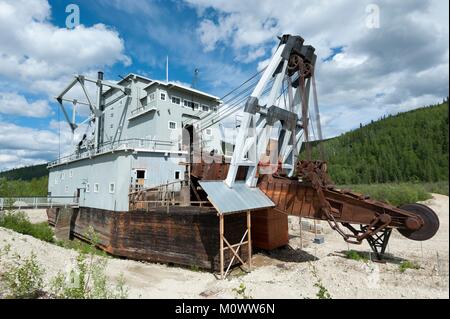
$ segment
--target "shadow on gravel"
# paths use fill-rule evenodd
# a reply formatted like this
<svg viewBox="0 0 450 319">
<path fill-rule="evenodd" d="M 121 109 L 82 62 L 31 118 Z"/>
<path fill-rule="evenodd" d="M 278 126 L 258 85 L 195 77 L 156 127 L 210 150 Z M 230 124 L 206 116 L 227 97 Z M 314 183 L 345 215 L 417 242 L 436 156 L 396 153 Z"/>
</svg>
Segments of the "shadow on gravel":
<svg viewBox="0 0 450 319">
<path fill-rule="evenodd" d="M 295 249 L 288 245 L 270 251 L 258 249 L 255 252 L 274 259 L 281 261 L 290 262 L 295 262 L 299 263 L 319 260 L 316 256 L 310 254 L 300 249 L 299 248 Z"/>
<path fill-rule="evenodd" d="M 392 254 L 388 253 L 384 253 L 382 260 L 378 260 L 376 256 L 373 252 L 356 250 L 343 250 L 338 252 L 329 254 L 331 256 L 336 256 L 348 259 L 364 261 L 368 261 L 370 260 L 374 262 L 381 263 L 386 263 L 398 265 L 407 260 L 406 259 L 398 257 Z"/>
</svg>

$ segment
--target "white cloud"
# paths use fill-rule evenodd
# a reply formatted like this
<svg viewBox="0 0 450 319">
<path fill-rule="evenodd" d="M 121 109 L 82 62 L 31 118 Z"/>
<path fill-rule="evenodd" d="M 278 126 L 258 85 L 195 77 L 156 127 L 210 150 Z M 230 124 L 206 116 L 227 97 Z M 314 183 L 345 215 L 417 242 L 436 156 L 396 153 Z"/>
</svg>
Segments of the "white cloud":
<svg viewBox="0 0 450 319">
<path fill-rule="evenodd" d="M 24 0 L 0 0 L 0 46 L 0 76 L 24 83 L 32 90 L 46 93 L 51 96 L 66 84 L 63 80 L 72 74 L 86 72 L 95 68 L 112 65 L 118 62 L 127 65 L 131 63 L 130 58 L 124 54 L 124 43 L 116 31 L 102 24 L 97 24 L 91 27 L 79 26 L 72 30 L 57 27 L 50 22 L 51 14 L 50 6 L 46 0 L 38 0 L 31 2 Z"/>
<path fill-rule="evenodd" d="M 0 170 L 4 170 L 16 167 L 46 162 L 51 158 L 57 157 L 58 151 L 58 143 L 59 139 L 57 134 L 48 130 L 42 130 L 24 127 L 9 123 L 4 122 L 0 122 Z"/>
<path fill-rule="evenodd" d="M 367 15 L 366 6 L 374 2 L 370 0 L 357 1 L 347 0 L 325 1 L 287 0 L 271 1 L 207 0 L 186 0 L 201 16 L 198 31 L 205 50 L 212 51 L 220 47 L 234 55 L 236 61 L 277 43 L 276 35 L 288 34 L 302 35 L 306 43 L 314 46 L 318 55 L 317 78 L 319 97 L 323 118 L 333 119 L 324 130 L 327 137 L 333 136 L 388 113 L 394 113 L 441 101 L 448 94 L 449 74 L 449 5 L 448 1 L 432 0 L 391 1 L 381 0 L 376 2 L 380 9 L 380 29 L 371 29 L 366 26 Z M 256 70 L 260 70 L 269 62 L 268 55 L 260 55 Z M 344 48 L 330 60 L 325 61 L 333 52 L 333 48 Z"/>
<path fill-rule="evenodd" d="M 231 30 L 228 29 L 229 24 L 223 23 L 219 26 L 210 20 L 206 19 L 206 20 L 201 21 L 200 25 L 198 29 L 200 36 L 201 41 L 204 47 L 204 51 L 207 52 L 214 50 L 217 44 L 217 42 L 224 38 L 226 38 L 228 33 L 231 33 Z"/>
<path fill-rule="evenodd" d="M 47 0 L 0 0 L 0 84 L 3 88 L 0 94 L 0 113 L 12 115 L 35 117 L 47 117 L 51 112 L 49 103 L 68 83 L 74 74 L 86 74 L 95 77 L 97 70 L 120 63 L 127 66 L 132 62 L 125 52 L 124 42 L 117 31 L 103 24 L 97 24 L 88 27 L 82 24 L 72 30 L 53 25 L 51 7 Z M 0 116 L 0 169 L 9 168 L 49 161 L 71 150 L 74 138 L 66 122 L 56 127 L 52 122 L 47 129 L 33 128 L 6 122 Z M 133 6 L 133 11 L 142 8 L 150 8 L 147 6 Z M 86 109 L 81 107 L 79 113 L 86 115 Z M 77 98 L 81 93 L 75 89 L 73 93 Z M 122 1 L 116 0 L 113 5 L 121 5 Z M 31 99 L 30 96 L 40 96 L 37 100 Z M 83 14 L 80 21 L 83 23 Z"/>
<path fill-rule="evenodd" d="M 249 50 L 246 54 L 246 55 L 242 57 L 238 57 L 236 60 L 239 62 L 245 63 L 249 63 L 252 62 L 265 55 L 266 51 L 263 47 L 258 48 L 253 50 Z"/>
<path fill-rule="evenodd" d="M 51 113 L 51 109 L 49 105 L 47 100 L 43 100 L 29 101 L 23 96 L 16 93 L 4 92 L 0 92 L 0 113 L 11 115 L 41 118 L 49 116 Z"/>
<path fill-rule="evenodd" d="M 45 163 L 72 152 L 73 150 L 74 141 L 76 142 L 81 138 L 80 134 L 83 134 L 85 127 L 81 127 L 78 134 L 74 136 L 66 122 L 51 121 L 47 129 L 32 128 L 0 121 L 0 170 L 4 170 L 12 168 L 40 163 Z"/>
<path fill-rule="evenodd" d="M 274 20 L 265 18 L 261 20 L 256 16 L 248 12 L 245 14 L 233 13 L 219 17 L 218 23 L 214 23 L 212 20 L 206 19 L 201 22 L 198 30 L 200 35 L 200 39 L 204 46 L 205 51 L 212 51 L 219 43 L 230 44 L 236 49 L 240 49 L 249 46 L 259 45 L 271 39 L 273 33 L 277 31 L 274 24 Z"/>
<path fill-rule="evenodd" d="M 330 62 L 335 63 L 336 67 L 341 68 L 350 68 L 358 66 L 364 63 L 367 59 L 367 57 L 361 56 L 353 56 L 349 54 L 344 52 L 345 53 L 340 53 L 335 55 L 332 60 L 333 61 Z"/>
</svg>

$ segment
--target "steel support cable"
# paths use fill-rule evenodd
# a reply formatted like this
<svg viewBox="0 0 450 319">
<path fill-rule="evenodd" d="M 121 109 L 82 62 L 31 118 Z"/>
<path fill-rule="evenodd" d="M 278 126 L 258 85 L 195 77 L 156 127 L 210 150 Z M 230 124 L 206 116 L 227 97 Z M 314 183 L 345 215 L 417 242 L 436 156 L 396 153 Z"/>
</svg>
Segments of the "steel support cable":
<svg viewBox="0 0 450 319">
<path fill-rule="evenodd" d="M 227 110 L 216 116 L 210 119 L 208 119 L 207 127 L 204 127 L 200 130 L 203 130 L 209 127 L 214 124 L 219 122 L 233 114 L 240 110 L 242 106 L 243 102 L 244 102 L 248 99 L 248 95 L 246 93 L 245 95 L 241 97 L 238 101 L 236 101 L 227 108 Z M 202 124 L 207 121 L 200 121 L 200 124 Z M 251 89 L 253 88 L 248 88 Z"/>
<path fill-rule="evenodd" d="M 243 97 L 244 99 L 248 98 L 248 94 L 247 93 L 253 89 L 253 86 L 250 86 L 231 99 L 230 102 L 233 100 L 238 99 L 238 100 L 230 104 L 224 104 L 222 108 L 218 112 L 214 114 L 214 113 L 209 114 L 200 120 L 198 121 L 204 121 L 209 118 L 207 117 L 213 117 L 209 120 L 214 120 L 215 118 L 219 118 L 224 114 L 230 111 L 237 104 L 241 103 Z"/>
<path fill-rule="evenodd" d="M 233 114 L 237 112 L 241 109 L 243 105 L 242 105 L 248 98 L 248 96 L 246 95 L 238 101 L 236 101 L 233 105 L 233 107 L 229 108 L 229 110 L 220 117 L 214 119 L 214 122 L 210 123 L 211 124 L 206 127 L 207 128 L 216 123 L 219 122 Z M 268 93 L 269 90 L 270 92 L 271 87 L 269 84 L 262 94 L 262 96 L 263 96 Z M 273 83 L 273 79 L 272 81 L 268 83 L 271 84 Z"/>
<path fill-rule="evenodd" d="M 215 118 L 219 117 L 224 113 L 228 111 L 233 104 L 228 104 L 233 100 L 238 98 L 244 94 L 248 93 L 253 87 L 248 87 L 248 88 L 244 90 L 237 95 L 233 96 L 233 98 L 229 99 L 226 103 L 221 106 L 218 112 L 214 113 L 209 113 L 201 118 L 197 120 L 193 119 L 189 122 L 185 122 L 185 125 L 193 125 L 199 122 L 205 121 L 209 118 Z M 195 114 L 200 114 L 203 112 L 199 112 Z M 247 97 L 247 95 L 244 96 Z"/>
<path fill-rule="evenodd" d="M 326 160 L 325 158 L 325 154 L 323 142 L 323 137 L 321 125 L 320 115 L 318 101 L 316 84 L 315 77 L 315 67 L 313 67 L 312 70 L 312 76 L 311 80 L 312 80 L 313 91 L 313 95 L 314 107 L 316 115 L 315 119 L 318 132 L 318 137 L 320 141 L 318 147 L 319 145 L 319 150 L 321 158 L 321 160 Z"/>
<path fill-rule="evenodd" d="M 226 114 L 222 116 L 222 117 L 206 126 L 201 128 L 200 131 L 202 131 L 221 121 L 226 118 L 241 110 L 242 106 L 242 104 L 239 108 L 239 105 L 243 102 L 249 97 L 246 96 L 243 98 L 234 105 L 237 105 L 238 107 L 234 107 L 234 108 L 230 110 L 229 114 Z M 262 94 L 262 96 L 263 96 L 268 93 L 271 89 L 271 86 L 269 85 L 267 87 Z M 272 81 L 268 83 L 274 82 Z"/>
<path fill-rule="evenodd" d="M 221 100 L 223 100 L 228 96 L 233 93 L 240 88 L 255 78 L 260 74 L 266 70 L 267 66 L 255 74 L 250 78 L 241 84 L 241 85 L 234 89 L 230 92 L 221 98 Z"/>
<path fill-rule="evenodd" d="M 227 111 L 229 113 L 224 112 L 221 117 L 213 118 L 211 123 L 205 127 L 201 127 L 200 131 L 202 131 L 221 121 L 226 118 L 235 113 L 241 109 L 241 107 L 237 107 L 233 108 L 230 107 Z M 269 92 L 274 81 L 274 79 L 272 79 L 268 84 L 262 95 L 263 96 Z M 245 96 L 231 106 L 237 106 L 248 98 L 249 97 Z M 287 91 L 287 86 L 286 89 L 285 87 L 279 96 L 278 96 L 277 100 L 279 100 L 283 94 Z"/>
<path fill-rule="evenodd" d="M 201 124 L 207 120 L 211 122 L 204 127 L 201 127 L 200 132 L 206 129 L 239 111 L 241 107 L 235 107 L 240 105 L 244 101 L 249 97 L 247 95 L 230 105 L 224 105 L 221 109 L 222 112 L 218 114 L 210 114 L 201 119 L 196 121 L 191 124 L 194 124 L 200 121 L 200 125 Z M 256 83 L 250 86 L 242 91 L 231 99 L 232 100 L 243 94 L 251 89 Z M 274 79 L 272 79 L 267 86 L 266 90 L 264 91 L 262 95 L 266 94 L 271 88 L 271 84 L 273 84 Z M 288 90 L 285 87 L 282 92 L 279 96 L 277 100 Z M 210 119 L 208 119 L 211 115 L 215 116 Z M 262 69 L 258 74 L 265 70 L 266 69 Z M 249 83 L 251 79 L 250 79 L 245 82 Z M 256 74 L 252 78 L 254 78 L 258 75 Z M 186 123 L 184 124 L 189 125 L 190 123 Z M 242 87 L 243 85 L 239 86 Z"/>
<path fill-rule="evenodd" d="M 196 122 L 198 122 L 202 123 L 207 121 L 218 122 L 217 119 L 222 117 L 223 114 L 229 113 L 231 109 L 235 106 L 240 103 L 242 103 L 242 98 L 246 99 L 257 83 L 253 83 L 253 84 L 243 90 L 236 95 L 227 102 L 229 104 L 223 105 L 218 113 L 211 113 L 201 119 Z M 236 100 L 237 99 L 238 100 L 231 103 L 231 101 Z"/>
<path fill-rule="evenodd" d="M 236 101 L 229 105 L 225 111 L 210 119 L 211 122 L 215 122 L 216 123 L 232 114 L 235 110 L 240 108 L 239 106 L 248 99 L 248 94 L 244 94 L 244 95 L 240 97 L 240 99 Z M 250 87 L 248 91 L 250 91 L 253 89 L 251 88 Z"/>
<path fill-rule="evenodd" d="M 220 109 L 220 113 L 211 113 L 199 120 L 193 120 L 189 123 L 185 123 L 185 125 L 192 125 L 198 122 L 202 123 L 207 120 L 214 124 L 233 114 L 237 112 L 241 108 L 234 108 L 248 98 L 247 93 L 259 82 L 259 78 L 258 81 L 252 84 L 251 85 L 232 97 L 232 98 L 227 101 L 229 102 L 245 94 L 246 94 L 242 100 L 242 98 L 230 105 L 223 105 Z M 255 78 L 259 74 L 263 72 L 267 68 L 263 68 L 263 69 L 239 86 L 241 87 Z M 212 125 L 208 125 L 208 126 L 202 129 L 202 130 L 210 127 Z M 269 85 L 273 83 L 273 78 L 269 84 Z M 232 92 L 237 90 L 239 87 L 233 90 Z M 267 90 L 263 93 L 263 94 L 267 93 Z M 231 92 L 226 95 L 226 96 L 231 94 Z M 210 119 L 207 119 L 212 116 L 214 116 Z"/>
<path fill-rule="evenodd" d="M 232 113 L 228 114 L 218 121 L 211 123 L 207 126 L 206 127 L 202 127 L 199 131 L 201 131 L 205 130 L 223 119 L 235 113 L 241 109 L 240 107 L 233 109 Z M 274 80 L 273 78 L 268 84 L 265 89 L 262 93 L 261 95 L 263 96 L 270 92 L 271 88 L 272 88 L 271 84 L 273 84 Z M 278 97 L 277 100 L 279 100 L 283 94 L 287 92 L 288 87 L 282 89 L 282 91 Z M 191 145 L 196 146 L 202 146 L 203 142 L 201 140 L 200 142 L 194 143 Z M 236 102 L 237 104 L 246 100 L 248 96 L 244 96 L 241 100 Z M 304 133 L 302 133 L 300 137 L 302 137 Z M 297 141 L 294 142 L 297 143 Z"/>
<path fill-rule="evenodd" d="M 230 110 L 229 114 L 225 114 L 224 116 L 214 123 L 211 124 L 214 124 L 235 113 L 241 109 L 241 107 L 235 107 L 234 109 Z M 263 91 L 262 96 L 263 96 L 268 93 L 271 90 L 274 79 L 272 79 L 268 84 L 265 90 Z M 236 103 L 235 104 L 235 105 L 239 105 L 247 99 L 247 96 L 245 96 L 245 97 Z M 282 93 L 278 96 L 277 100 L 281 99 L 280 98 L 284 93 L 287 89 L 286 87 Z M 210 127 L 211 125 L 207 126 Z"/>
<path fill-rule="evenodd" d="M 220 100 L 225 101 L 226 98 L 234 93 L 247 84 L 253 80 L 260 74 L 265 71 L 266 67 L 264 68 L 245 81 L 228 93 L 222 97 L 221 96 Z M 242 90 L 239 94 L 233 96 L 227 100 L 226 99 L 226 103 L 229 103 L 238 96 L 242 94 L 243 94 Z M 252 83 L 251 87 L 255 86 L 257 83 L 257 82 L 253 84 Z M 187 123 L 188 125 L 194 123 Z M 225 102 L 223 106 L 227 105 L 225 104 Z M 246 91 L 248 89 L 247 87 Z M 221 106 L 220 109 L 222 108 Z"/>
</svg>

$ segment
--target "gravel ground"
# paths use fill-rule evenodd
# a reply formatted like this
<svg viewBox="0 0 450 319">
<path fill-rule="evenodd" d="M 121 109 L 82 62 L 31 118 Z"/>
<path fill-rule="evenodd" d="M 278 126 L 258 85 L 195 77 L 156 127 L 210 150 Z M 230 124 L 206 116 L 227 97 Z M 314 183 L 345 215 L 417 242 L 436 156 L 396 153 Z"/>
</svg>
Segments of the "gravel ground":
<svg viewBox="0 0 450 319">
<path fill-rule="evenodd" d="M 255 298 L 317 298 L 318 287 L 314 285 L 320 281 L 333 298 L 449 298 L 449 276 L 448 272 L 449 250 L 449 200 L 447 196 L 434 195 L 432 200 L 424 202 L 437 212 L 440 218 L 441 226 L 436 236 L 430 240 L 422 243 L 407 240 L 394 230 L 387 252 L 392 256 L 385 264 L 346 259 L 344 254 L 349 248 L 368 255 L 370 250 L 367 244 L 359 246 L 348 245 L 324 223 L 320 224 L 325 237 L 325 244 L 312 244 L 314 233 L 303 231 L 303 249 L 300 249 L 300 230 L 298 218 L 290 217 L 290 243 L 288 247 L 270 252 L 257 252 L 253 257 L 254 269 L 249 273 L 245 273 L 236 268 L 227 280 L 217 280 L 213 274 L 205 272 L 198 272 L 183 268 L 112 258 L 108 259 L 107 274 L 112 283 L 122 274 L 125 278 L 130 298 L 232 298 L 239 297 L 233 289 L 238 288 L 241 283 L 246 286 L 246 295 Z M 77 255 L 76 251 L 60 247 L 4 229 L 0 227 L 0 249 L 6 245 L 10 245 L 11 251 L 25 257 L 34 252 L 46 271 L 46 281 L 55 276 L 58 271 L 64 271 Z M 403 274 L 399 270 L 399 263 L 404 260 L 415 261 L 421 269 L 407 269 Z M 35 223 L 46 219 L 45 210 L 28 212 Z"/>
</svg>

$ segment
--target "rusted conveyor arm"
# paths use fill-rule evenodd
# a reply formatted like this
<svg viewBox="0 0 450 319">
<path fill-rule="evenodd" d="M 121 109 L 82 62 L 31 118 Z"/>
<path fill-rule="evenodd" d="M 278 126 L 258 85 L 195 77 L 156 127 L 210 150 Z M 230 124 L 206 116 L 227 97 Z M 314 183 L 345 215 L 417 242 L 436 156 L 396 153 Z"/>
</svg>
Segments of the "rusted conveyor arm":
<svg viewBox="0 0 450 319">
<path fill-rule="evenodd" d="M 395 228 L 406 237 L 415 240 L 426 240 L 434 236 L 439 227 L 439 220 L 435 213 L 426 206 L 418 204 L 410 204 L 399 207 L 395 207 L 384 202 L 373 200 L 367 196 L 349 191 L 337 189 L 332 183 L 327 173 L 327 167 L 325 162 L 315 161 L 300 161 L 297 166 L 298 177 L 288 178 L 275 175 L 263 175 L 259 177 L 258 186 L 275 204 L 275 210 L 290 215 L 306 218 L 327 221 L 347 242 L 359 244 L 366 239 L 376 253 L 383 252 L 389 239 L 391 231 Z M 220 180 L 225 178 L 229 166 L 225 163 L 214 163 L 208 164 L 202 163 L 193 165 L 191 174 L 193 179 L 200 180 Z M 351 225 L 361 225 L 359 230 Z"/>
</svg>

